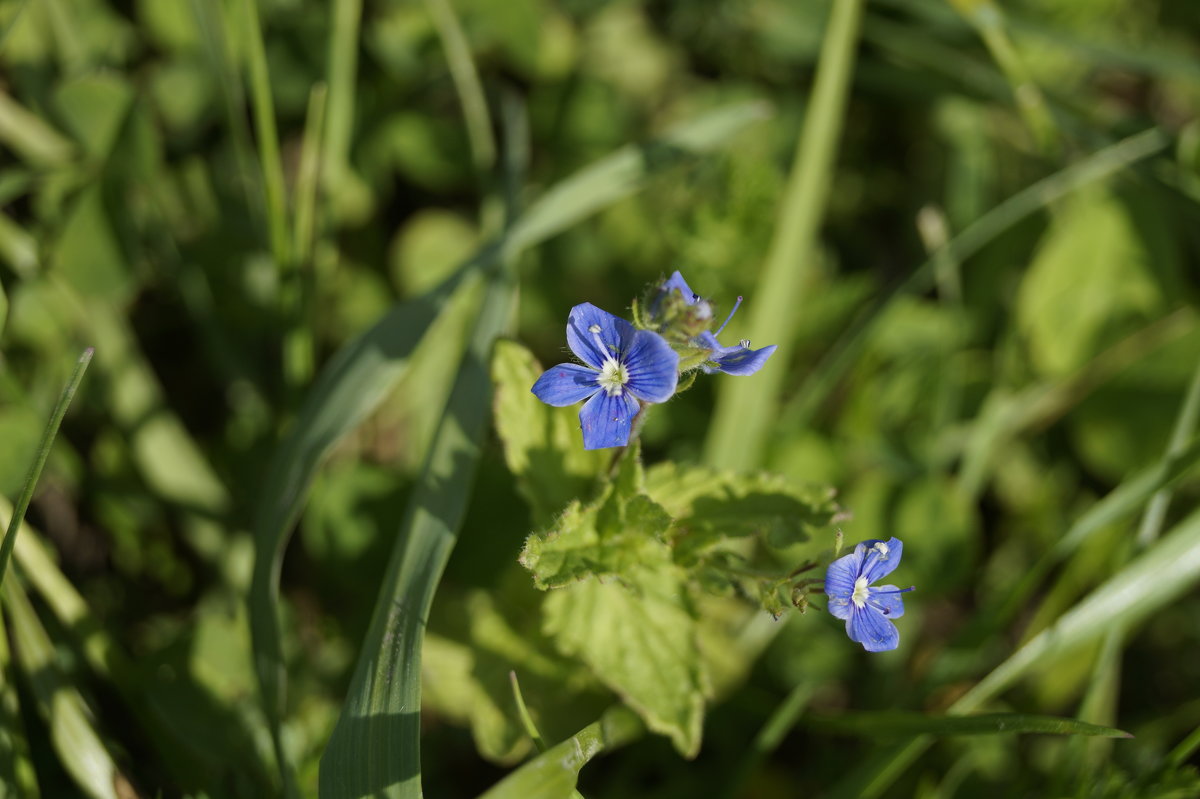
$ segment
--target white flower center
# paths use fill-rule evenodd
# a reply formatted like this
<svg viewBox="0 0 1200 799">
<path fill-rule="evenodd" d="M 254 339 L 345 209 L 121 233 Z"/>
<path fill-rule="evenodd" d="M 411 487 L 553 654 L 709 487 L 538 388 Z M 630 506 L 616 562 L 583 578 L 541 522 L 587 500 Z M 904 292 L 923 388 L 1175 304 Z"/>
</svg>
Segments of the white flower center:
<svg viewBox="0 0 1200 799">
<path fill-rule="evenodd" d="M 630 380 L 626 367 L 615 359 L 609 358 L 604 364 L 597 379 L 598 384 L 606 391 L 609 396 L 621 396 L 623 392 L 623 387 Z"/>
<path fill-rule="evenodd" d="M 856 607 L 860 609 L 865 607 L 869 595 L 868 582 L 866 576 L 861 576 L 855 581 L 854 590 L 850 598 Z"/>
</svg>

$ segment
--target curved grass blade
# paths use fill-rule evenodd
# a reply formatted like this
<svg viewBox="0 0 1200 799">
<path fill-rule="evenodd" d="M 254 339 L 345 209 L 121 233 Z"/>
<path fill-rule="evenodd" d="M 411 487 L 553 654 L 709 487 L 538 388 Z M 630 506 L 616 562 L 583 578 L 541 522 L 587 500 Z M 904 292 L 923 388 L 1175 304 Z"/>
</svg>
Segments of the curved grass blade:
<svg viewBox="0 0 1200 799">
<path fill-rule="evenodd" d="M 516 287 L 507 269 L 497 269 L 490 278 L 485 299 L 424 467 L 407 510 L 360 654 L 345 704 L 320 763 L 320 795 L 326 799 L 345 797 L 421 797 L 419 708 L 421 644 L 430 605 L 464 517 L 482 442 L 491 400 L 487 366 L 493 343 L 510 322 Z"/>
<path fill-rule="evenodd" d="M 815 245 L 829 195 L 855 62 L 864 0 L 842 0 L 834 4 L 822 46 L 813 89 L 760 284 L 770 289 L 760 292 L 749 312 L 748 339 L 778 341 L 782 351 L 775 356 L 777 365 L 758 374 L 755 381 L 723 381 L 718 388 L 715 411 L 705 446 L 705 462 L 734 470 L 758 467 L 764 445 L 776 417 L 786 370 L 777 363 L 789 360 L 795 307 L 805 299 L 806 285 L 813 272 Z"/>
<path fill-rule="evenodd" d="M 623 706 L 616 706 L 605 712 L 600 719 L 564 741 L 552 747 L 522 766 L 483 794 L 478 799 L 568 799 L 574 795 L 578 775 L 583 766 L 599 753 L 619 747 L 639 737 L 645 731 L 641 721 L 634 713 Z"/>
<path fill-rule="evenodd" d="M 974 735 L 1029 733 L 1093 736 L 1113 738 L 1133 738 L 1131 734 L 1121 730 L 1071 719 L 1050 716 L 1002 713 L 955 716 L 898 711 L 849 713 L 836 716 L 813 716 L 804 720 L 807 725 L 825 732 L 842 733 L 864 737 L 911 737 L 915 735 L 928 735 L 936 737 Z"/>
<path fill-rule="evenodd" d="M 280 731 L 284 708 L 285 676 L 277 615 L 279 571 L 291 530 L 300 513 L 308 489 L 323 458 L 336 441 L 355 428 L 372 413 L 407 369 L 408 361 L 426 331 L 461 283 L 472 275 L 541 242 L 638 189 L 650 174 L 678 159 L 651 159 L 647 154 L 662 151 L 691 155 L 713 149 L 765 115 L 765 105 L 751 102 L 719 109 L 668 131 L 660 141 L 623 148 L 552 187 L 524 213 L 500 243 L 486 247 L 437 288 L 421 298 L 399 305 L 370 329 L 345 347 L 322 371 L 301 408 L 290 433 L 275 451 L 258 504 L 255 527 L 255 567 L 248 601 L 256 670 L 281 767 L 286 775 Z"/>
<path fill-rule="evenodd" d="M 87 348 L 78 361 L 70 379 L 64 388 L 44 432 L 34 459 L 8 525 L 3 542 L 0 546 L 0 586 L 3 585 L 7 565 L 24 515 L 32 498 L 33 493 L 62 421 L 94 353 L 93 348 Z"/>
</svg>

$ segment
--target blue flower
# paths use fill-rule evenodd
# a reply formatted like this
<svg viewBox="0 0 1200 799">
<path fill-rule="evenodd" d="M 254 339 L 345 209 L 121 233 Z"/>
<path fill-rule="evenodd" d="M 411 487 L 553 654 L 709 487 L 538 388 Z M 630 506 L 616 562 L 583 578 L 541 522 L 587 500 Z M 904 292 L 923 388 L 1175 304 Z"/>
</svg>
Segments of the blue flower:
<svg viewBox="0 0 1200 799">
<path fill-rule="evenodd" d="M 627 445 L 633 420 L 641 408 L 639 401 L 650 403 L 664 402 L 672 397 L 677 386 L 679 357 L 661 336 L 651 331 L 634 329 L 633 325 L 588 303 L 573 307 L 568 319 L 567 338 L 571 350 L 585 365 L 566 363 L 549 368 L 530 389 L 542 401 L 557 408 L 588 399 L 579 414 L 585 450 Z"/>
<path fill-rule="evenodd" d="M 867 651 L 874 652 L 892 650 L 898 646 L 899 638 L 898 630 L 891 620 L 904 615 L 904 606 L 900 594 L 914 589 L 900 589 L 892 585 L 873 587 L 871 584 L 891 573 L 900 562 L 903 546 L 899 539 L 892 537 L 889 541 L 869 540 L 859 543 L 852 553 L 834 561 L 828 567 L 823 590 L 828 598 L 828 610 L 835 617 L 846 621 L 847 634 L 851 640 L 862 644 Z"/>
<path fill-rule="evenodd" d="M 733 375 L 749 375 L 757 372 L 777 348 L 777 344 L 754 350 L 750 349 L 750 340 L 743 340 L 735 347 L 722 347 L 717 338 L 727 325 L 742 302 L 740 295 L 728 317 L 715 334 L 706 330 L 692 339 L 691 345 L 709 350 L 711 354 L 708 359 L 701 367 L 705 373 L 711 374 L 718 371 Z M 712 313 L 710 304 L 692 291 L 678 270 L 662 284 L 661 290 L 665 295 L 677 290 L 688 305 L 693 306 L 700 317 L 706 320 L 711 318 Z"/>
</svg>

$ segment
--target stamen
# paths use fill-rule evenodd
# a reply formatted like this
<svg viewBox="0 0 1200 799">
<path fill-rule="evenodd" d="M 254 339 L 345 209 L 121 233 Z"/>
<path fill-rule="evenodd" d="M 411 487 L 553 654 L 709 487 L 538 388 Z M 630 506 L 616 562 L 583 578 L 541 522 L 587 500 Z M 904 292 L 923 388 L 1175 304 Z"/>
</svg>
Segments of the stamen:
<svg viewBox="0 0 1200 799">
<path fill-rule="evenodd" d="M 714 335 L 720 336 L 720 334 L 725 328 L 742 302 L 743 298 L 742 296 L 738 296 L 736 303 L 725 321 Z"/>
<path fill-rule="evenodd" d="M 605 364 L 609 361 L 616 361 L 612 353 L 609 349 L 603 342 L 600 337 L 601 327 L 597 324 L 593 324 L 588 329 L 592 336 L 598 351 L 605 359 Z"/>
<path fill-rule="evenodd" d="M 743 339 L 738 342 L 740 346 L 745 349 L 749 349 L 751 342 L 749 339 Z"/>
</svg>

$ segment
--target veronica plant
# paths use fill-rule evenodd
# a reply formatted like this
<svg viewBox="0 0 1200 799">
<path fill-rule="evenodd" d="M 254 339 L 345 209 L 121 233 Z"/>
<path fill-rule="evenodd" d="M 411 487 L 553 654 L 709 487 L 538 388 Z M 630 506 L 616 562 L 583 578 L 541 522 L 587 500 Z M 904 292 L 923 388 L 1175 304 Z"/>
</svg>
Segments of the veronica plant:
<svg viewBox="0 0 1200 799">
<path fill-rule="evenodd" d="M 679 271 L 675 272 L 658 287 L 648 301 L 649 314 L 643 315 L 635 305 L 635 322 L 641 322 L 640 326 L 655 330 L 665 336 L 680 354 L 684 371 L 697 367 L 706 374 L 718 372 L 740 376 L 751 375 L 761 368 L 778 347 L 772 345 L 755 350 L 751 349 L 749 340 L 741 340 L 736 346 L 723 347 L 717 338 L 733 318 L 743 299 L 740 295 L 726 319 L 714 333 L 710 328 L 714 317 L 711 303 L 692 290 Z"/>
<path fill-rule="evenodd" d="M 869 652 L 887 651 L 897 648 L 900 634 L 892 620 L 905 614 L 901 594 L 914 588 L 900 589 L 893 585 L 873 586 L 876 581 L 888 575 L 898 566 L 903 550 L 903 543 L 893 536 L 888 541 L 868 540 L 857 544 L 853 552 L 832 562 L 827 569 L 824 587 L 830 614 L 845 621 L 847 633 L 851 640 L 861 644 Z"/>
<path fill-rule="evenodd" d="M 622 446 L 628 444 L 633 423 L 645 403 L 663 403 L 675 394 L 679 372 L 679 357 L 659 334 L 645 330 L 637 330 L 628 322 L 587 303 L 574 306 L 568 318 L 567 338 L 570 349 L 584 364 L 562 363 L 547 370 L 533 385 L 532 392 L 543 402 L 560 408 L 587 399 L 579 414 L 585 450 Z"/>
</svg>

